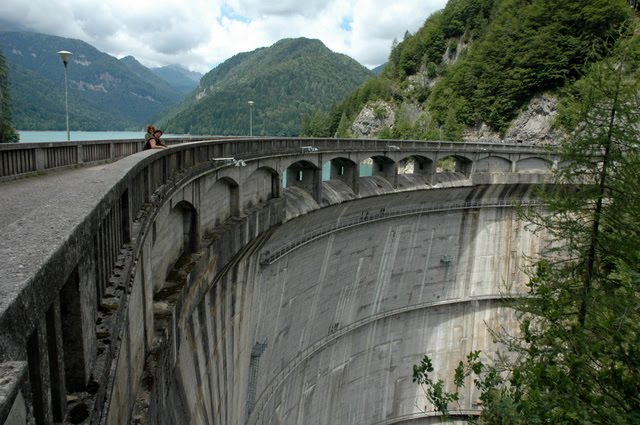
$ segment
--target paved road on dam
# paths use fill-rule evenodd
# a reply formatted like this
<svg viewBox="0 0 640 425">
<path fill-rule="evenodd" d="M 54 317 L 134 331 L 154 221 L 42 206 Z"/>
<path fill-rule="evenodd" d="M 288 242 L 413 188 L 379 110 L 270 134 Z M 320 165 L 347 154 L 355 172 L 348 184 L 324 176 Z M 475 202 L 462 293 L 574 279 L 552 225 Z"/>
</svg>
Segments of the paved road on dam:
<svg viewBox="0 0 640 425">
<path fill-rule="evenodd" d="M 53 172 L 44 175 L 31 177 L 8 182 L 0 183 L 0 234 L 8 226 L 19 221 L 34 212 L 51 205 L 52 201 L 60 199 L 74 193 L 92 181 L 100 181 L 100 173 L 107 164 L 97 166 Z M 70 209 L 74 205 L 68 205 Z"/>
</svg>

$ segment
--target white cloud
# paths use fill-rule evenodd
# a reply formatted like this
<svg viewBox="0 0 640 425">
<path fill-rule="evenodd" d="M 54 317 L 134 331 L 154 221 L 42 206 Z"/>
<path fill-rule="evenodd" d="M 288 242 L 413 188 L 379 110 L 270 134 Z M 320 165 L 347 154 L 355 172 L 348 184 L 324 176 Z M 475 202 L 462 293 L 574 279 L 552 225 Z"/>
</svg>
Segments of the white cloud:
<svg viewBox="0 0 640 425">
<path fill-rule="evenodd" d="M 0 15 L 3 20 L 31 31 L 80 39 L 116 57 L 131 55 L 147 66 L 160 66 L 170 64 L 180 64 L 190 69 L 205 72 L 237 53 L 268 46 L 283 38 L 302 37 L 317 38 L 334 51 L 347 54 L 369 68 L 386 62 L 393 38 L 402 39 L 406 30 L 415 32 L 431 13 L 445 6 L 446 0 L 310 0 L 303 2 L 296 0 L 133 0 L 3 0 L 0 4 Z"/>
</svg>

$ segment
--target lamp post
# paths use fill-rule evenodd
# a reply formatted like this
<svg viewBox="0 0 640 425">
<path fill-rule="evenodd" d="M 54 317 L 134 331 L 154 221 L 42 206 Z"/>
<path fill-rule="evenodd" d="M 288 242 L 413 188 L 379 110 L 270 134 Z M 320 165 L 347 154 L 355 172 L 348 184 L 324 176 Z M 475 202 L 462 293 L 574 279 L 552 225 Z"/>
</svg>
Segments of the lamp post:
<svg viewBox="0 0 640 425">
<path fill-rule="evenodd" d="M 68 94 L 67 67 L 69 59 L 72 53 L 68 51 L 58 51 L 57 53 L 59 54 L 62 60 L 64 65 L 65 85 L 65 101 L 66 121 L 67 141 L 70 141 L 69 121 L 68 104 Z"/>
<path fill-rule="evenodd" d="M 252 136 L 252 112 L 253 106 L 255 102 L 253 101 L 248 101 L 248 102 L 250 109 L 250 136 Z"/>
</svg>

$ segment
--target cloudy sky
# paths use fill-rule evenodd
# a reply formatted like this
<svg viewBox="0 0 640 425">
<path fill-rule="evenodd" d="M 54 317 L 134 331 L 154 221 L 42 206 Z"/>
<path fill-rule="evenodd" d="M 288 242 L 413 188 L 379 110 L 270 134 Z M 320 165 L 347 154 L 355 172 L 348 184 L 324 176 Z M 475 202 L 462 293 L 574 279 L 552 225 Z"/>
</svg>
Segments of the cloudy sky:
<svg viewBox="0 0 640 425">
<path fill-rule="evenodd" d="M 444 7 L 447 0 L 109 0 L 0 0 L 0 29 L 23 30 L 80 39 L 103 51 L 119 58 L 131 55 L 148 67 L 180 64 L 192 70 L 204 73 L 235 54 L 268 46 L 283 38 L 302 37 L 319 39 L 333 51 L 345 53 L 369 68 L 385 63 L 394 37 L 401 40 L 406 30 L 415 32 L 430 14 Z"/>
</svg>

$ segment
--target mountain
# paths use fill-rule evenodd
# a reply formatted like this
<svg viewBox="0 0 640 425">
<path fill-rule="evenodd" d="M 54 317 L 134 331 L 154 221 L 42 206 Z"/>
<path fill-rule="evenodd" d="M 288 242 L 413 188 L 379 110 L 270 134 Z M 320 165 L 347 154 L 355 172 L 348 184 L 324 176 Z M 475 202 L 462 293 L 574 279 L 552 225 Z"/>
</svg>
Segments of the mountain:
<svg viewBox="0 0 640 425">
<path fill-rule="evenodd" d="M 155 88 L 154 89 L 160 92 L 178 92 L 167 80 L 156 74 L 153 70 L 146 67 L 139 62 L 132 56 L 127 56 L 120 59 L 120 62 L 124 64 L 127 68 L 141 80 L 146 82 Z"/>
<path fill-rule="evenodd" d="M 386 65 L 386 63 L 384 63 L 372 69 L 371 70 L 374 75 L 381 75 L 383 70 Z"/>
<path fill-rule="evenodd" d="M 304 122 L 301 134 L 313 136 L 346 136 L 438 140 L 460 140 L 465 137 L 510 138 L 521 140 L 521 131 L 540 125 L 547 131 L 551 126 L 556 106 L 565 89 L 578 80 L 591 65 L 607 54 L 616 39 L 629 36 L 630 30 L 625 33 L 623 23 L 631 21 L 633 14 L 627 0 L 449 0 L 444 9 L 431 15 L 414 35 L 409 34 L 393 48 L 381 75 L 369 80 L 330 111 L 318 111 Z"/>
<path fill-rule="evenodd" d="M 169 65 L 163 67 L 151 68 L 151 71 L 169 83 L 169 85 L 179 92 L 182 93 L 187 94 L 194 90 L 198 85 L 199 82 L 203 75 L 197 72 L 191 71 L 177 65 Z"/>
<path fill-rule="evenodd" d="M 159 122 L 169 131 L 180 133 L 238 135 L 248 134 L 250 117 L 248 101 L 253 101 L 253 135 L 293 136 L 298 134 L 302 117 L 314 110 L 327 109 L 372 76 L 370 71 L 349 57 L 332 52 L 321 41 L 302 38 L 280 40 L 272 46 L 238 54 L 224 62 L 202 77 L 196 90 L 184 101 Z"/>
<path fill-rule="evenodd" d="M 73 52 L 68 67 L 69 114 L 70 128 L 78 130 L 118 130 L 142 128 L 152 117 L 180 101 L 184 95 L 130 57 L 120 60 L 96 49 L 83 41 L 29 32 L 2 32 L 0 36 L 0 46 L 8 64 L 12 101 L 12 115 L 15 126 L 23 130 L 61 130 L 65 128 L 64 91 L 64 66 L 56 51 L 65 50 Z"/>
</svg>

